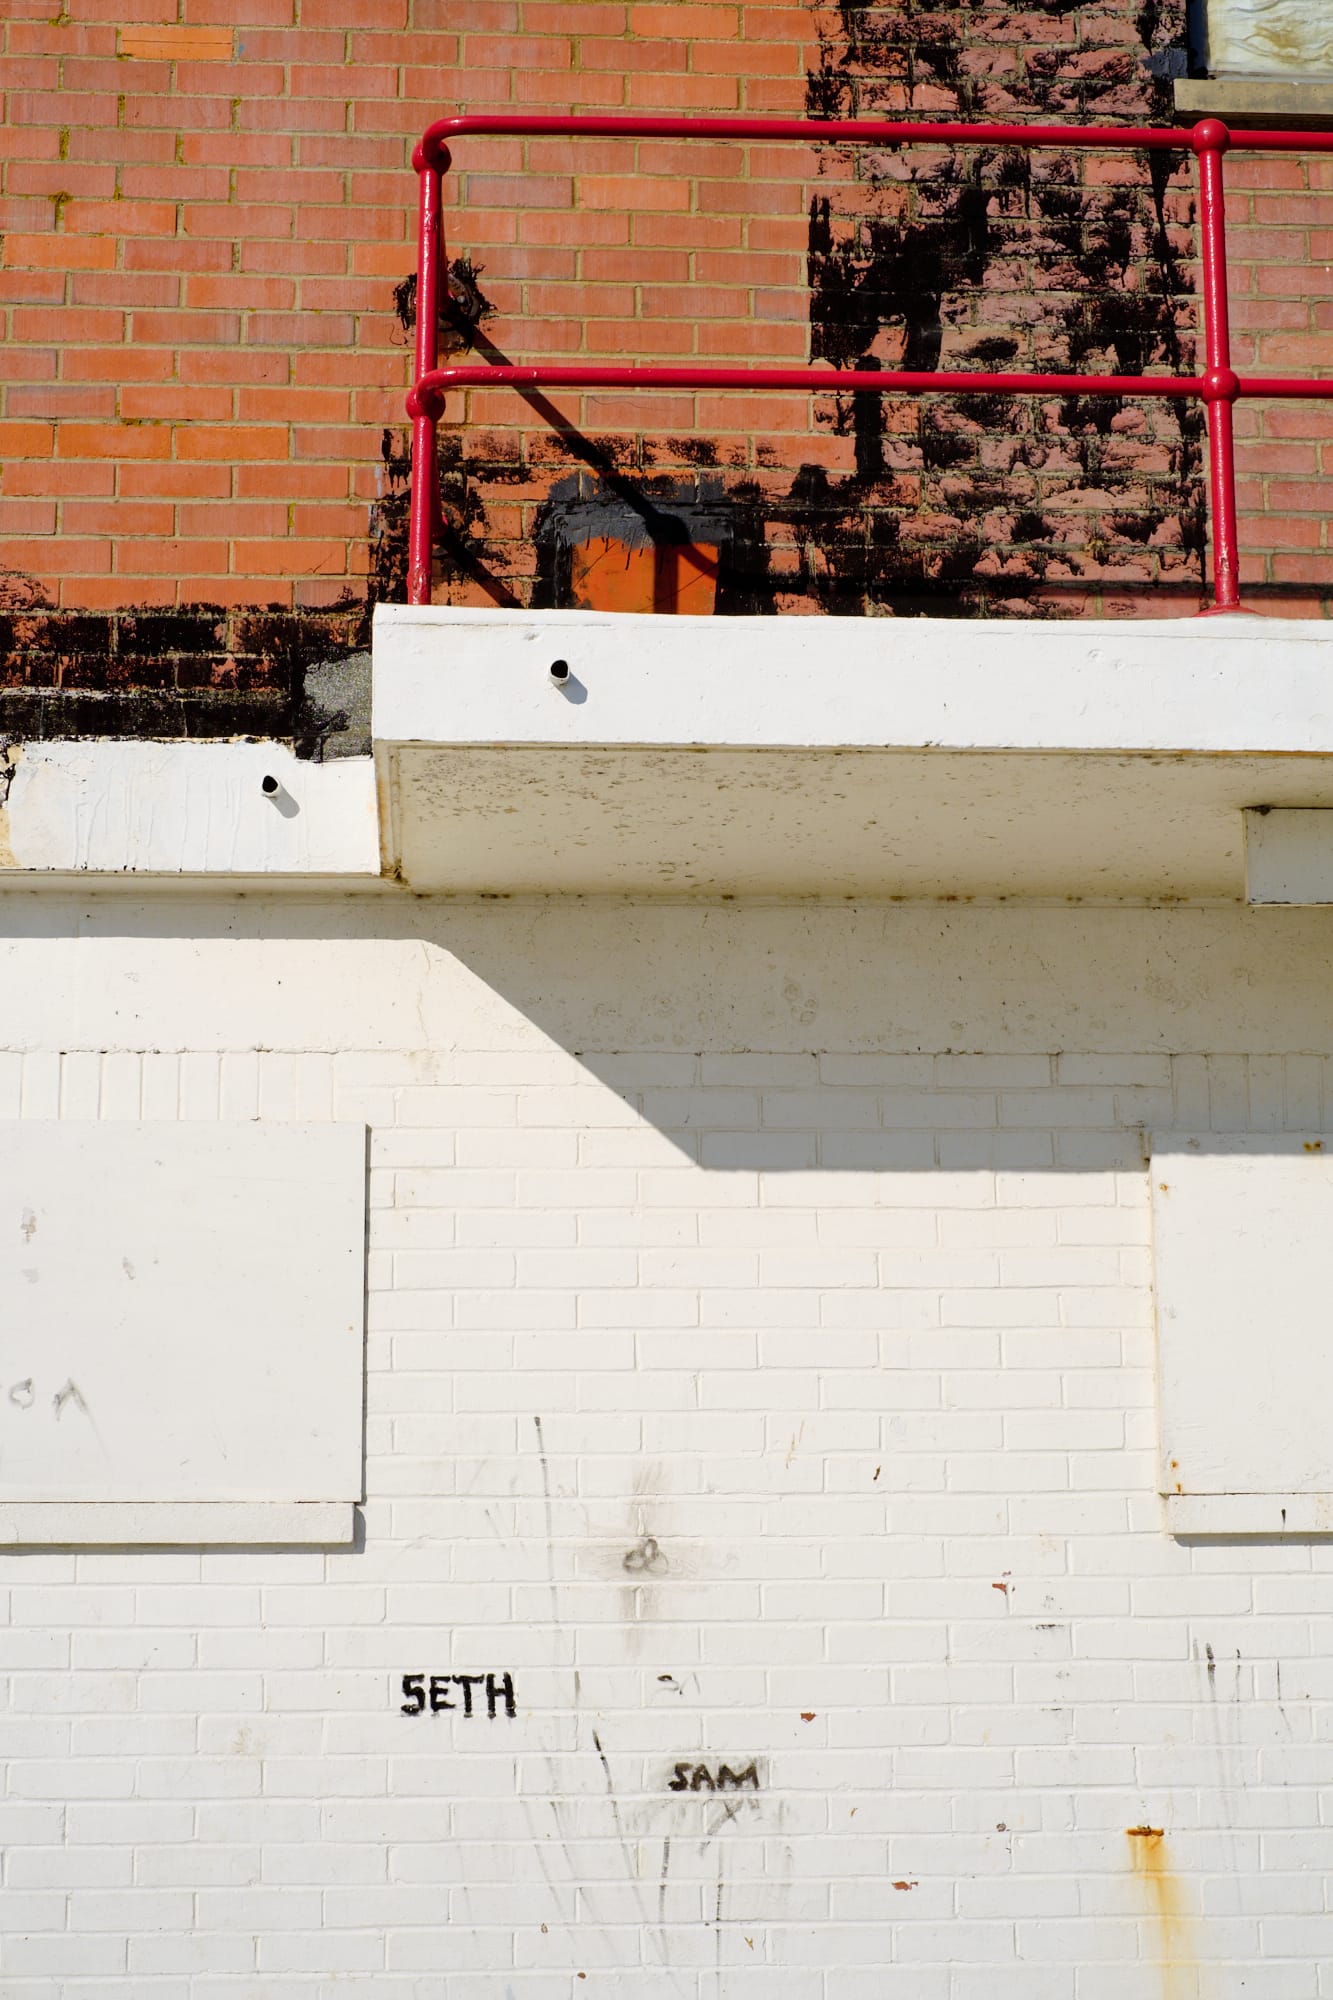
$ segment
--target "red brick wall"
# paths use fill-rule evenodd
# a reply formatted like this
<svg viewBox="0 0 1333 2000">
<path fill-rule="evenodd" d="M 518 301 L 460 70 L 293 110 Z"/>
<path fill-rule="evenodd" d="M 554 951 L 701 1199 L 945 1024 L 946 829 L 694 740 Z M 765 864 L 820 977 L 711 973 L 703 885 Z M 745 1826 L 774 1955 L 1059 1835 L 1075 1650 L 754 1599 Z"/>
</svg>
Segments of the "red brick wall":
<svg viewBox="0 0 1333 2000">
<path fill-rule="evenodd" d="M 299 661 L 356 643 L 376 594 L 401 594 L 413 187 L 405 165 L 413 137 L 442 108 L 593 109 L 1166 118 L 1169 106 L 1143 59 L 1180 38 L 1171 4 L 831 8 L 626 0 L 92 0 L 53 20 L 50 0 L 7 0 L 2 31 L 0 557 L 11 686 L 41 692 L 137 685 L 234 723 L 241 695 L 276 699 Z M 471 140 L 460 143 L 448 187 L 451 252 L 479 267 L 481 352 L 851 362 L 1179 367 L 1191 359 L 1193 228 L 1188 174 L 1153 184 L 1143 163 L 950 153 L 804 153 L 794 147 Z M 590 539 L 716 545 L 718 609 L 1065 613 L 1195 608 L 1202 570 L 1199 425 L 1157 406 L 715 396 L 518 398 L 481 391 L 451 408 L 440 455 L 451 530 L 441 551 L 438 594 L 460 601 L 561 601 L 578 588 Z M 1333 360 L 1333 161 L 1231 164 L 1238 360 L 1297 369 Z M 1320 480 L 1330 415 L 1298 405 L 1240 413 L 1250 595 L 1284 610 L 1320 611 L 1333 578 Z"/>
</svg>

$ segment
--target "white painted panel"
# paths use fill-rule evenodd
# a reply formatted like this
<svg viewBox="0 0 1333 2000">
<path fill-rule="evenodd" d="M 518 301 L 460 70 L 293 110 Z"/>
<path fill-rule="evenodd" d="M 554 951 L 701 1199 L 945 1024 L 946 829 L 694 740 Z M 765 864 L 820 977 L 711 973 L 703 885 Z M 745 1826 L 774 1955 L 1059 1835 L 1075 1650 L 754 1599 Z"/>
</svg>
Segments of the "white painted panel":
<svg viewBox="0 0 1333 2000">
<path fill-rule="evenodd" d="M 1333 74 L 1333 15 L 1326 0 L 1208 0 L 1207 18 L 1208 62 L 1212 73 L 1278 76 L 1300 79 L 1313 74 Z"/>
<path fill-rule="evenodd" d="M 1246 900 L 1255 905 L 1333 905 L 1333 811 L 1326 809 L 1264 809 L 1245 812 Z"/>
<path fill-rule="evenodd" d="M 1152 1171 L 1162 1490 L 1165 1494 L 1322 1494 L 1333 1488 L 1333 1140 L 1284 1134 L 1234 1136 L 1213 1134 L 1158 1137 L 1153 1144 Z"/>
<path fill-rule="evenodd" d="M 352 1501 L 360 1495 L 364 1270 L 365 1134 L 361 1125 L 24 1122 L 0 1124 L 0 1501 Z"/>
</svg>

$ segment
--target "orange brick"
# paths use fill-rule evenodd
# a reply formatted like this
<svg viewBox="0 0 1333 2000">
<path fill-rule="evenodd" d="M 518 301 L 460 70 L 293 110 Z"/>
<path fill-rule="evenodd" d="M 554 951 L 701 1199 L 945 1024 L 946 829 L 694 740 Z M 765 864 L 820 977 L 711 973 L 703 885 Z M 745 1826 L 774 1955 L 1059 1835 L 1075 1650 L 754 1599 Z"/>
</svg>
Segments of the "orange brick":
<svg viewBox="0 0 1333 2000">
<path fill-rule="evenodd" d="M 171 62 L 197 61 L 228 62 L 232 60 L 234 38 L 230 29 L 169 26 L 121 28 L 118 38 L 118 52 L 123 57 Z"/>
<path fill-rule="evenodd" d="M 115 469 L 111 464 L 73 461 L 66 463 L 47 460 L 12 461 L 0 468 L 0 485 L 7 496 L 62 497 L 66 495 L 81 497 L 108 497 L 115 491 Z"/>
<path fill-rule="evenodd" d="M 111 269 L 116 261 L 116 241 L 112 238 L 83 238 L 67 236 L 63 232 L 37 236 L 10 234 L 4 238 L 5 263 L 12 268 L 44 269 L 62 271 Z"/>
<path fill-rule="evenodd" d="M 590 39 L 582 43 L 580 53 L 582 67 L 588 71 L 606 70 L 621 75 L 644 74 L 658 76 L 670 75 L 683 78 L 690 62 L 690 47 L 682 42 L 645 42 L 603 41 Z"/>
<path fill-rule="evenodd" d="M 246 504 L 233 500 L 226 510 L 225 525 L 235 535 L 247 538 L 278 538 L 287 532 L 289 507 L 276 502 Z M 182 537 L 203 538 L 217 534 L 220 524 L 218 508 L 210 502 L 183 503 L 178 510 L 178 531 Z"/>
<path fill-rule="evenodd" d="M 54 349 L 34 348 L 25 349 L 11 344 L 6 350 L 4 366 L 10 383 L 50 381 L 55 378 L 58 355 Z"/>
<path fill-rule="evenodd" d="M 313 540 L 341 536 L 346 542 L 362 539 L 366 533 L 367 517 L 364 505 L 346 502 L 335 505 L 325 504 L 296 505 L 291 509 L 293 533 L 300 539 Z"/>
<path fill-rule="evenodd" d="M 183 384 L 287 383 L 290 365 L 284 353 L 240 348 L 235 350 L 201 348 L 182 350 L 179 360 L 179 376 Z"/>
<path fill-rule="evenodd" d="M 167 462 L 125 463 L 117 468 L 117 491 L 128 497 L 199 499 L 225 500 L 230 496 L 234 482 L 230 466 Z"/>
<path fill-rule="evenodd" d="M 349 396 L 345 389 L 295 388 L 285 385 L 280 387 L 241 387 L 237 393 L 236 416 L 241 423 L 273 423 L 277 421 L 308 423 L 346 423 L 350 417 Z"/>
<path fill-rule="evenodd" d="M 316 386 L 373 386 L 383 383 L 390 359 L 382 353 L 365 353 L 343 354 L 294 350 L 292 356 L 293 380 L 298 383 Z M 398 370 L 405 388 L 407 380 L 407 369 Z"/>
<path fill-rule="evenodd" d="M 233 306 L 238 309 L 250 309 L 252 320 L 264 312 L 281 311 L 291 307 L 296 295 L 295 280 L 284 277 L 264 278 L 249 274 L 235 275 L 201 274 L 188 277 L 185 282 L 185 298 L 188 306 L 200 308 Z"/>
<path fill-rule="evenodd" d="M 226 270 L 231 266 L 231 244 L 220 237 L 216 240 L 150 239 L 127 239 L 122 246 L 122 261 L 126 270 L 134 272 L 187 273 L 195 271 Z"/>
<path fill-rule="evenodd" d="M 697 48 L 692 53 L 691 68 L 696 75 L 715 73 L 737 75 L 747 79 L 760 77 L 804 79 L 805 68 L 800 47 L 778 45 L 734 44 L 719 42 Z"/>
<path fill-rule="evenodd" d="M 49 307 L 15 307 L 11 317 L 11 335 L 13 342 L 20 344 L 56 339 L 63 343 L 71 324 L 65 316 L 53 314 Z M 125 322 L 123 313 L 106 312 L 80 315 L 77 332 L 91 342 L 119 341 L 123 336 Z"/>
<path fill-rule="evenodd" d="M 636 36 L 663 36 L 692 41 L 736 38 L 740 28 L 740 7 L 734 6 L 695 5 L 686 0 L 670 0 L 670 4 L 637 4 L 630 7 L 630 32 Z"/>
<path fill-rule="evenodd" d="M 312 541 L 283 539 L 257 542 L 238 541 L 232 544 L 232 570 L 237 576 L 278 577 L 309 574 L 342 575 L 346 570 L 346 548 L 343 542 L 335 540 Z"/>
<path fill-rule="evenodd" d="M 341 63 L 344 57 L 346 36 L 332 30 L 314 31 L 306 27 L 293 28 L 287 0 L 279 0 L 273 19 L 283 25 L 257 27 L 258 11 L 249 5 L 249 0 L 235 0 L 231 10 L 243 29 L 238 41 L 238 53 L 243 58 L 260 62 Z M 377 35 L 368 42 L 365 60 L 374 61 L 373 47 L 389 38 Z M 361 38 L 353 37 L 353 62 L 360 60 L 356 44 Z M 396 60 L 381 50 L 377 60 Z"/>
<path fill-rule="evenodd" d="M 14 570 L 25 571 L 45 577 L 106 574 L 112 567 L 112 543 L 108 540 L 76 539 L 72 537 L 57 536 L 43 541 L 28 541 L 17 538 L 7 541 L 5 548 L 6 564 Z"/>
<path fill-rule="evenodd" d="M 291 465 L 255 463 L 241 463 L 235 469 L 235 493 L 239 500 L 278 500 L 285 506 L 293 500 L 294 480 Z M 299 473 L 299 490 L 306 499 L 339 499 L 345 497 L 348 489 L 348 471 L 345 465 L 304 464 Z M 379 459 L 377 440 L 374 447 L 377 479 L 382 477 L 382 463 Z M 376 483 L 375 498 L 380 493 Z"/>
<path fill-rule="evenodd" d="M 625 4 L 607 4 L 607 0 L 524 0 L 524 28 L 536 34 L 553 34 L 583 36 L 621 37 L 626 33 L 627 11 Z"/>
<path fill-rule="evenodd" d="M 626 96 L 630 110 L 649 112 L 733 112 L 739 109 L 740 97 L 738 81 L 723 77 L 689 76 L 669 77 L 653 73 L 628 75 L 626 79 Z"/>
<path fill-rule="evenodd" d="M 691 185 L 689 181 L 643 176 L 623 177 L 604 177 L 580 175 L 577 180 L 579 208 L 588 210 L 609 209 L 635 214 L 669 211 L 688 211 L 691 205 Z"/>
<path fill-rule="evenodd" d="M 70 499 L 63 502 L 61 508 L 61 533 L 76 535 L 103 535 L 121 540 L 137 536 L 170 536 L 175 530 L 175 507 L 169 502 L 149 502 L 131 503 L 121 496 L 111 501 Z"/>
<path fill-rule="evenodd" d="M 50 199 L 67 193 L 71 176 L 69 161 L 53 158 L 46 161 L 13 161 L 7 169 L 5 183 L 9 195 L 36 195 Z M 111 197 L 116 192 L 116 169 L 110 165 L 99 168 L 83 165 L 77 175 L 80 190 L 83 195 Z M 64 211 L 65 226 L 69 227 L 67 206 Z"/>
<path fill-rule="evenodd" d="M 108 25 L 80 25 L 63 21 L 58 28 L 50 21 L 28 24 L 11 18 L 8 34 L 8 51 L 11 56 L 30 55 L 113 55 L 116 47 L 115 29 Z"/>
<path fill-rule="evenodd" d="M 0 465 L 19 459 L 44 459 L 51 457 L 54 447 L 54 426 L 48 423 L 0 421 Z"/>
<path fill-rule="evenodd" d="M 184 0 L 183 11 L 188 21 L 196 19 L 205 24 L 232 23 L 247 29 L 260 27 L 291 28 L 297 12 L 292 0 Z"/>
<path fill-rule="evenodd" d="M 0 498 L 0 533 L 21 533 L 34 536 L 46 536 L 54 534 L 56 529 L 56 505 L 54 500 L 29 498 Z"/>
<path fill-rule="evenodd" d="M 171 274 L 155 274 L 112 272 L 75 274 L 72 280 L 72 303 L 80 308 L 79 325 L 81 329 L 91 307 L 160 309 L 177 305 L 180 292 L 180 282 Z"/>
<path fill-rule="evenodd" d="M 119 416 L 126 421 L 178 421 L 186 415 L 194 422 L 227 421 L 234 415 L 234 394 L 230 389 L 192 387 L 187 391 L 177 381 L 161 385 L 128 384 L 121 388 L 117 399 Z"/>
<path fill-rule="evenodd" d="M 317 28 L 329 27 L 340 31 L 359 28 L 369 30 L 400 31 L 407 27 L 407 0 L 303 0 L 301 16 L 302 25 Z M 447 5 L 443 11 L 447 14 L 450 10 Z"/>
<path fill-rule="evenodd" d="M 129 538 L 117 542 L 115 546 L 115 567 L 117 574 L 131 576 L 174 575 L 187 571 L 195 577 L 223 576 L 229 571 L 228 544 L 223 540 L 193 540 L 187 543 L 174 537 L 169 539 Z M 211 591 L 199 594 L 211 595 Z"/>
<path fill-rule="evenodd" d="M 126 423 L 95 424 L 66 421 L 59 426 L 56 436 L 58 455 L 67 458 L 156 459 L 168 457 L 172 434 L 166 425 Z"/>
<path fill-rule="evenodd" d="M 123 608 L 127 594 L 124 580 L 117 575 L 104 578 L 77 578 L 61 581 L 57 601 L 62 609 L 103 610 Z M 180 590 L 180 579 L 137 579 L 132 596 L 136 606 L 169 605 L 206 595 L 215 596 L 215 591 Z"/>
<path fill-rule="evenodd" d="M 229 464 L 240 459 L 286 459 L 288 455 L 288 431 L 282 426 L 200 425 L 177 425 L 172 433 L 176 458 L 183 460 L 220 460 Z"/>
<path fill-rule="evenodd" d="M 571 209 L 574 204 L 574 183 L 572 177 L 537 175 L 468 175 L 464 183 L 468 210 L 487 206 L 525 211 L 533 209 Z"/>
<path fill-rule="evenodd" d="M 614 74 L 594 75 L 585 71 L 567 76 L 541 72 L 520 75 L 512 78 L 512 97 L 516 105 L 526 107 L 588 110 L 623 107 L 625 96 L 625 78 Z"/>
<path fill-rule="evenodd" d="M 293 233 L 292 209 L 274 205 L 262 206 L 225 203 L 187 204 L 183 211 L 183 224 L 187 235 L 234 240 L 245 238 L 290 238 Z"/>
</svg>

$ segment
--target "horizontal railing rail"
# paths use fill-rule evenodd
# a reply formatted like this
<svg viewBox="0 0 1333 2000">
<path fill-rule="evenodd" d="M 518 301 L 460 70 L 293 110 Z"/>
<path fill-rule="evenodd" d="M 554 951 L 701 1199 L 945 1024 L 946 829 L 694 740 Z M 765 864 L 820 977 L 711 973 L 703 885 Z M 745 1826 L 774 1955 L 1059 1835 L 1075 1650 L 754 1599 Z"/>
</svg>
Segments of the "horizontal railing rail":
<svg viewBox="0 0 1333 2000">
<path fill-rule="evenodd" d="M 1218 119 L 1205 119 L 1188 131 L 1169 128 L 750 118 L 691 118 L 485 113 L 444 117 L 428 127 L 412 156 L 420 180 L 415 380 L 406 404 L 414 425 L 407 599 L 414 604 L 430 603 L 434 539 L 440 518 L 435 430 L 448 392 L 456 388 L 779 389 L 819 393 L 1136 396 L 1203 401 L 1208 425 L 1215 612 L 1241 609 L 1233 410 L 1240 397 L 1333 399 L 1333 378 L 1239 375 L 1231 363 L 1223 160 L 1228 150 L 1281 153 L 1333 152 L 1333 132 L 1231 130 Z M 968 146 L 1051 150 L 1194 153 L 1198 160 L 1205 370 L 1199 375 L 1116 375 L 1085 373 L 853 370 L 824 367 L 706 367 L 601 363 L 438 364 L 439 314 L 448 280 L 440 184 L 451 163 L 450 141 L 470 135 L 758 140 L 829 144 Z"/>
</svg>

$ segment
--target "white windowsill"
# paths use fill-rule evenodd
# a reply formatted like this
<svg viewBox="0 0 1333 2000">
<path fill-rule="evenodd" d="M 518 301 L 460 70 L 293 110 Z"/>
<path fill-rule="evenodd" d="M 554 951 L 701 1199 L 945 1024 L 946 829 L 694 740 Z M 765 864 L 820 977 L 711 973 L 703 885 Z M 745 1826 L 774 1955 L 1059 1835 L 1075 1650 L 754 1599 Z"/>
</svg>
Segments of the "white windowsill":
<svg viewBox="0 0 1333 2000">
<path fill-rule="evenodd" d="M 21 1502 L 0 1504 L 0 1549 L 123 1545 L 154 1546 L 233 1545 L 346 1545 L 354 1539 L 356 1509 L 351 1502 L 203 1503 L 128 1502 L 104 1503 Z"/>
</svg>

